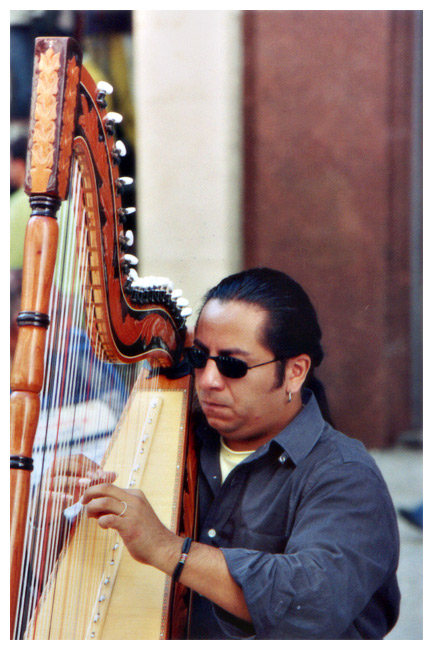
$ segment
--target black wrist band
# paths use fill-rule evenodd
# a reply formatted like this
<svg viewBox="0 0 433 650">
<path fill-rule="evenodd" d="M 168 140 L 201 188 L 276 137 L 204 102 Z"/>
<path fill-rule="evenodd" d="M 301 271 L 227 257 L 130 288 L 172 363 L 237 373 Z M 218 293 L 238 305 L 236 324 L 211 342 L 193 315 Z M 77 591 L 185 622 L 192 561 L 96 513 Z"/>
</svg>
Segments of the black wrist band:
<svg viewBox="0 0 433 650">
<path fill-rule="evenodd" d="M 191 538 L 187 537 L 184 541 L 181 554 L 180 559 L 176 567 L 172 576 L 173 582 L 177 582 L 179 578 L 183 569 L 191 546 L 192 540 Z"/>
</svg>

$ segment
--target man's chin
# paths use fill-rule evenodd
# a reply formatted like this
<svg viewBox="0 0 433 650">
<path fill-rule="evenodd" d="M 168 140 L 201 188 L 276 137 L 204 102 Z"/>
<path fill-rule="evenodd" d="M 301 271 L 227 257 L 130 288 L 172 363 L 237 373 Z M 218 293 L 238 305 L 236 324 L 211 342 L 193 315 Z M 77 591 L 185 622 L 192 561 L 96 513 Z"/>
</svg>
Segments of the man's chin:
<svg viewBox="0 0 433 650">
<path fill-rule="evenodd" d="M 209 426 L 216 430 L 219 434 L 223 436 L 233 434 L 237 429 L 236 425 L 227 421 L 226 419 L 205 413 L 205 416 Z"/>
</svg>

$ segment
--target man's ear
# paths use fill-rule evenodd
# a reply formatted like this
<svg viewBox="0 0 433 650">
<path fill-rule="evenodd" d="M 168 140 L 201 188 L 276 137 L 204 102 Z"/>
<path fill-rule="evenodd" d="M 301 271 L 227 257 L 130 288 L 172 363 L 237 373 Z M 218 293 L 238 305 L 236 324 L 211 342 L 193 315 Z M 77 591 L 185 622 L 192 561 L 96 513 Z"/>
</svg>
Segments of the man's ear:
<svg viewBox="0 0 433 650">
<path fill-rule="evenodd" d="M 285 382 L 285 386 L 287 394 L 291 393 L 295 393 L 301 390 L 302 386 L 311 367 L 311 358 L 306 354 L 302 354 L 295 357 L 290 358 L 286 363 Z"/>
</svg>

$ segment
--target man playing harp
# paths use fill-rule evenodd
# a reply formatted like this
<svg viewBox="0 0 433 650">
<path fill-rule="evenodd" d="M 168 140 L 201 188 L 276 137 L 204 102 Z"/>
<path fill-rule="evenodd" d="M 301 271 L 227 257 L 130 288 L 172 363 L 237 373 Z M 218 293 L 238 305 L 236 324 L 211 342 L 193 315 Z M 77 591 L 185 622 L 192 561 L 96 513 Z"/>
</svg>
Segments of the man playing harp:
<svg viewBox="0 0 433 650">
<path fill-rule="evenodd" d="M 48 493 L 54 484 L 67 488 L 44 503 L 44 521 L 33 520 L 24 540 L 23 528 L 30 488 L 31 454 L 37 418 L 27 416 L 39 410 L 39 394 L 44 378 L 43 354 L 50 293 L 46 278 L 66 266 L 52 250 L 70 214 L 57 227 L 55 214 L 71 183 L 80 187 L 75 204 L 79 217 L 71 235 L 84 244 L 78 257 L 76 243 L 68 251 L 71 267 L 82 276 L 84 289 L 78 311 L 98 362 L 131 363 L 145 359 L 160 366 L 181 365 L 186 329 L 182 305 L 160 287 L 137 287 L 132 278 L 120 194 L 123 182 L 116 169 L 121 150 L 114 141 L 112 119 L 105 113 L 104 100 L 80 64 L 76 46 L 68 41 L 44 38 L 37 42 L 33 130 L 30 237 L 34 253 L 26 255 L 17 352 L 12 375 L 14 421 L 12 463 L 16 507 L 12 567 L 21 566 L 22 551 L 31 552 L 32 526 L 42 528 L 36 563 L 42 571 L 36 587 L 35 616 L 22 625 L 24 638 L 113 638 L 110 627 L 97 637 L 100 617 L 119 566 L 119 547 L 124 543 L 133 560 L 124 563 L 129 572 L 122 598 L 127 610 L 138 603 L 139 617 L 148 602 L 127 588 L 132 575 L 137 590 L 148 577 L 163 576 L 148 596 L 158 591 L 164 632 L 156 631 L 156 638 L 170 638 L 166 607 L 170 594 L 188 587 L 195 593 L 190 611 L 189 639 L 381 639 L 397 621 L 399 594 L 396 577 L 398 538 L 394 509 L 379 471 L 362 445 L 334 430 L 323 394 L 312 370 L 322 362 L 321 333 L 313 307 L 302 288 L 286 275 L 266 269 L 251 270 L 225 279 L 208 293 L 197 322 L 192 345 L 184 353 L 192 371 L 200 409 L 195 434 L 199 457 L 197 533 L 183 501 L 194 502 L 194 480 L 182 487 L 183 476 L 194 477 L 194 468 L 183 471 L 194 454 L 185 432 L 188 377 L 132 382 L 128 415 L 120 418 L 118 434 L 104 456 L 103 474 L 93 465 L 93 476 L 80 473 L 57 461 L 48 476 Z M 137 453 L 153 455 L 152 473 L 142 493 L 132 488 L 140 463 L 133 462 L 117 485 L 110 483 L 120 447 L 119 441 L 138 435 Z M 69 520 L 80 519 L 69 546 L 51 572 L 44 569 L 47 552 L 54 558 L 58 537 L 46 538 L 44 528 L 57 529 L 59 516 L 49 510 L 53 503 L 57 511 L 66 509 Z M 167 479 L 171 452 L 170 491 L 175 495 L 163 522 L 150 497 L 151 488 Z M 81 339 L 55 301 L 52 311 L 58 317 L 47 334 L 67 342 Z M 76 393 L 60 360 L 56 392 Z M 53 131 L 59 150 L 55 165 L 46 166 L 45 148 Z M 152 411 L 160 413 L 166 432 L 175 439 L 162 448 Z M 76 280 L 73 275 L 61 293 L 75 313 Z M 135 396 L 147 390 L 149 381 L 153 387 L 146 402 L 146 417 L 135 405 Z M 175 424 L 163 413 L 174 398 L 178 415 Z M 95 481 L 76 504 L 74 488 L 90 481 Z M 109 571 L 95 577 L 92 572 L 98 562 Z M 80 612 L 87 595 L 92 603 L 90 611 Z M 84 591 L 79 589 L 85 572 L 91 576 Z M 172 611 L 174 622 L 184 615 L 179 608 Z M 112 591 L 113 609 L 118 611 L 117 594 Z M 82 632 L 75 636 L 79 610 Z M 122 381 L 119 392 L 123 406 L 123 388 L 128 382 Z M 129 622 L 119 638 L 128 638 Z M 84 504 L 87 516 L 75 515 Z M 174 381 L 181 384 L 177 401 Z M 155 638 L 141 632 L 134 638 Z M 48 254 L 41 244 L 48 241 Z"/>
<path fill-rule="evenodd" d="M 333 429 L 323 389 L 312 371 L 322 361 L 321 334 L 314 309 L 302 288 L 287 275 L 267 269 L 254 269 L 227 278 L 208 293 L 196 326 L 193 347 L 186 352 L 195 375 L 195 386 L 203 417 L 196 433 L 200 450 L 199 541 L 183 540 L 160 523 L 144 494 L 106 484 L 91 486 L 82 499 L 89 517 L 97 519 L 100 527 L 118 530 L 132 556 L 139 562 L 152 565 L 194 590 L 191 633 L 192 639 L 383 639 L 397 621 L 400 597 L 396 576 L 399 543 L 395 512 L 381 473 L 361 443 Z"/>
</svg>

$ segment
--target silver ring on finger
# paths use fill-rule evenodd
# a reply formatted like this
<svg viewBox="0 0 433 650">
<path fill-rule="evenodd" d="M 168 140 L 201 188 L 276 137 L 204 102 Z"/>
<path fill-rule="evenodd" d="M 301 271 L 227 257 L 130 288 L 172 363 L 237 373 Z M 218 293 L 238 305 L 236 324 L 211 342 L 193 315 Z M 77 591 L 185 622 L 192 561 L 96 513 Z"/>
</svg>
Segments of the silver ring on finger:
<svg viewBox="0 0 433 650">
<path fill-rule="evenodd" d="M 121 502 L 124 506 L 122 511 L 118 516 L 120 517 L 124 515 L 126 511 L 128 506 L 126 502 L 125 501 L 121 501 Z"/>
</svg>

